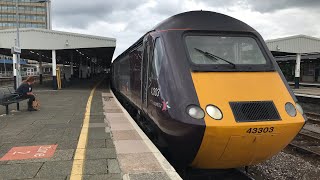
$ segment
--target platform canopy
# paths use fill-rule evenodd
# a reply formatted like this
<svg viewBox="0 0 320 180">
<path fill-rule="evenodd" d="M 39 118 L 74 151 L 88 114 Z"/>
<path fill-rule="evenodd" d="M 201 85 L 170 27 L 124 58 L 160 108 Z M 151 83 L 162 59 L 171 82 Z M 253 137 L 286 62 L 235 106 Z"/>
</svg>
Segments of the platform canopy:
<svg viewBox="0 0 320 180">
<path fill-rule="evenodd" d="M 270 51 L 275 52 L 282 52 L 295 54 L 300 53 L 300 54 L 319 53 L 320 51 L 320 39 L 318 38 L 313 37 L 304 35 L 295 35 L 297 36 L 292 36 L 281 38 L 269 40 L 265 41 Z"/>
<path fill-rule="evenodd" d="M 20 31 L 20 47 L 22 50 L 21 56 L 22 58 L 38 60 L 40 55 L 43 61 L 51 62 L 51 51 L 56 49 L 57 53 L 57 63 L 64 63 L 68 64 L 71 55 L 74 60 L 85 59 L 93 59 L 97 60 L 97 63 L 105 67 L 110 66 L 112 58 L 116 45 L 116 38 L 111 38 L 66 32 L 59 31 L 35 28 L 21 28 Z M 14 46 L 16 37 L 16 29 L 10 29 L 8 30 L 0 30 L 0 54 L 11 55 L 11 48 Z"/>
<path fill-rule="evenodd" d="M 299 88 L 299 84 L 301 75 L 300 71 L 302 67 L 301 66 L 301 62 L 311 64 L 317 64 L 314 68 L 310 70 L 313 74 L 310 78 L 316 77 L 315 82 L 317 78 L 316 73 L 318 70 L 317 66 L 320 62 L 320 39 L 314 37 L 303 35 L 295 35 L 297 36 L 292 36 L 281 38 L 271 40 L 267 40 L 266 43 L 269 49 L 272 53 L 275 59 L 278 63 L 283 65 L 282 68 L 287 70 L 288 72 L 293 73 L 291 67 L 295 67 L 295 71 L 294 75 L 295 79 L 295 89 Z M 305 64 L 304 68 L 306 67 L 308 68 L 313 66 L 306 66 Z"/>
</svg>

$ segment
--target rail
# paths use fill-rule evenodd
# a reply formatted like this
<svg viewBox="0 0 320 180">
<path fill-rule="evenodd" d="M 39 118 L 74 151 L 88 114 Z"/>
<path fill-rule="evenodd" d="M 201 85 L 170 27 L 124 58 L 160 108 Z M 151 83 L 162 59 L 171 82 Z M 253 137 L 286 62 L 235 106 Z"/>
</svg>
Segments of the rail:
<svg viewBox="0 0 320 180">
<path fill-rule="evenodd" d="M 303 128 L 295 138 L 289 145 L 290 146 L 294 148 L 300 152 L 304 152 L 306 153 L 313 154 L 320 157 L 320 133 L 312 131 L 313 130 L 308 130 L 304 128 Z M 313 117 L 319 117 L 320 115 L 315 113 L 311 113 L 309 112 L 305 114 L 307 115 L 309 121 L 315 122 L 319 123 L 320 121 Z"/>
<path fill-rule="evenodd" d="M 244 171 L 245 170 L 239 169 L 234 169 L 218 170 L 214 170 L 194 169 L 189 169 L 184 173 L 183 178 L 185 180 L 200 180 L 198 179 L 205 180 L 213 180 L 211 179 L 220 180 L 230 179 L 245 180 L 253 180 L 254 178 L 249 174 Z"/>
<path fill-rule="evenodd" d="M 320 114 L 315 113 L 311 112 L 305 112 L 306 115 L 308 119 L 308 121 L 312 122 L 312 123 L 320 125 Z"/>
<path fill-rule="evenodd" d="M 320 157 L 320 152 L 310 149 L 307 148 L 309 147 L 306 147 L 299 145 L 295 143 L 291 143 L 288 145 L 297 149 L 297 150 L 301 152 L 301 151 L 309 154 L 313 154 L 319 157 Z"/>
</svg>

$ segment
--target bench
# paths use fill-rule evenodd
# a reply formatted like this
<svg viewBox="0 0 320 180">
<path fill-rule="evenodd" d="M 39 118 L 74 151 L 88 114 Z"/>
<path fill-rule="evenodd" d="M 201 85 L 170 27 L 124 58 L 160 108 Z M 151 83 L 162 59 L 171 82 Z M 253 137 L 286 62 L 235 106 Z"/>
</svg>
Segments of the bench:
<svg viewBox="0 0 320 180">
<path fill-rule="evenodd" d="M 1 87 L 0 90 L 0 105 L 2 105 L 6 107 L 6 113 L 8 116 L 9 112 L 9 105 L 15 103 L 17 103 L 17 110 L 19 110 L 19 102 L 27 99 L 23 98 L 20 98 L 19 94 L 16 93 L 13 87 Z"/>
</svg>

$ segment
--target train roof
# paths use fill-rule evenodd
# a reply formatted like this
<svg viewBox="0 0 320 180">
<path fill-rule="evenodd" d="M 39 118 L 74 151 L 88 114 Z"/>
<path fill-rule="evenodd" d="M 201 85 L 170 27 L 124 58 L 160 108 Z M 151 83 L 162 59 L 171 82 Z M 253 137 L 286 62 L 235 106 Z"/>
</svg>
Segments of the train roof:
<svg viewBox="0 0 320 180">
<path fill-rule="evenodd" d="M 208 30 L 208 31 L 233 32 L 251 32 L 258 33 L 252 27 L 241 21 L 226 15 L 215 12 L 207 11 L 190 11 L 175 15 L 161 22 L 145 34 L 126 50 L 118 56 L 115 60 L 129 52 L 137 45 L 141 43 L 145 35 L 149 33 L 154 31 L 171 30 L 199 30 L 203 31 Z"/>
<path fill-rule="evenodd" d="M 229 31 L 252 32 L 256 32 L 252 27 L 241 21 L 226 15 L 214 12 L 206 11 L 191 11 L 175 15 L 163 21 L 157 25 L 152 29 L 157 30 L 180 29 L 201 30 L 224 31 Z"/>
</svg>

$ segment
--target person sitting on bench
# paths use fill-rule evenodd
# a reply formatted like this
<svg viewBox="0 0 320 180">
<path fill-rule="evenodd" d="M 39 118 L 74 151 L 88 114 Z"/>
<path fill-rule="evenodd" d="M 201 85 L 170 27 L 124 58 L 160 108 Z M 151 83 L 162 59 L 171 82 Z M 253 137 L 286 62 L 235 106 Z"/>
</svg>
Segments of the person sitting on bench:
<svg viewBox="0 0 320 180">
<path fill-rule="evenodd" d="M 35 97 L 33 93 L 32 92 L 32 84 L 34 84 L 35 80 L 33 76 L 29 76 L 18 88 L 16 91 L 19 95 L 20 96 L 19 98 L 25 99 L 29 99 L 28 104 L 28 111 L 37 111 L 37 110 L 33 108 L 32 103 L 33 105 L 33 101 L 35 101 Z"/>
</svg>

